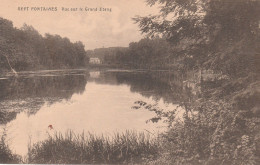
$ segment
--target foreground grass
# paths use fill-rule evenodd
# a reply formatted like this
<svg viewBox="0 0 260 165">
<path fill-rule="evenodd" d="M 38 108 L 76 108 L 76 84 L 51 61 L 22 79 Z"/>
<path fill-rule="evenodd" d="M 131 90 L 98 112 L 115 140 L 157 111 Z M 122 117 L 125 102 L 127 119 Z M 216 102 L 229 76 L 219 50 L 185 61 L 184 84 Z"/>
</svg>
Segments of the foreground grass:
<svg viewBox="0 0 260 165">
<path fill-rule="evenodd" d="M 64 163 L 83 164 L 94 163 L 98 164 L 103 163 L 107 164 L 138 163 L 144 163 L 156 159 L 159 153 L 159 147 L 158 140 L 144 133 L 139 133 L 128 131 L 124 133 L 120 134 L 119 133 L 110 138 L 102 136 L 96 136 L 92 134 L 85 136 L 84 134 L 80 135 L 76 135 L 71 131 L 64 135 L 58 133 L 53 137 L 50 136 L 47 140 L 38 143 L 29 148 L 28 159 L 28 163 L 53 163 Z"/>
<path fill-rule="evenodd" d="M 7 164 L 7 163 L 10 164 L 10 163 L 15 164 L 22 162 L 21 160 L 22 160 L 20 156 L 13 154 L 6 143 L 5 142 L 5 136 L 4 134 L 1 138 L 0 143 L 0 163 Z"/>
</svg>

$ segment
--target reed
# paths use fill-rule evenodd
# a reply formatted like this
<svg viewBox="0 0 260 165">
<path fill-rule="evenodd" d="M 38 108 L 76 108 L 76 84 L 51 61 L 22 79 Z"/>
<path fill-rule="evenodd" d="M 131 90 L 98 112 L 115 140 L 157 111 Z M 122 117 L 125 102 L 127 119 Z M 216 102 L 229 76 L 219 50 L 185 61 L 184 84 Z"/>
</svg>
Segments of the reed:
<svg viewBox="0 0 260 165">
<path fill-rule="evenodd" d="M 51 136 L 46 140 L 33 145 L 34 146 L 29 147 L 28 159 L 28 163 L 55 164 L 57 163 L 74 164 L 101 164 L 143 163 L 148 162 L 157 158 L 159 150 L 159 146 L 158 139 L 150 136 L 149 134 L 143 133 L 139 133 L 132 131 L 127 131 L 123 133 L 115 133 L 112 137 L 102 136 L 98 136 L 88 133 L 86 136 L 83 132 L 81 135 L 76 135 L 73 131 L 69 131 L 64 135 L 60 133 L 56 133 L 55 136 Z"/>
</svg>

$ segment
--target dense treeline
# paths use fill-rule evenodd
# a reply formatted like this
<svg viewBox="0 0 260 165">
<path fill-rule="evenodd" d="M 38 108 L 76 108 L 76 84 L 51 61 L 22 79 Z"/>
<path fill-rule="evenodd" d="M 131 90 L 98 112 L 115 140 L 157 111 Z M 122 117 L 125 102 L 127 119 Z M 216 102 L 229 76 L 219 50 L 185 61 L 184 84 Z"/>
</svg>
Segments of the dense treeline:
<svg viewBox="0 0 260 165">
<path fill-rule="evenodd" d="M 102 60 L 103 63 L 107 63 L 114 62 L 116 62 L 112 60 L 115 60 L 116 54 L 120 52 L 124 53 L 126 52 L 128 48 L 124 47 L 112 47 L 108 48 L 99 48 L 92 50 L 87 50 L 86 52 L 89 57 L 96 57 Z"/>
<path fill-rule="evenodd" d="M 84 45 L 80 42 L 73 43 L 67 38 L 63 38 L 58 35 L 54 35 L 46 34 L 44 37 L 36 30 L 31 26 L 25 24 L 21 29 L 14 28 L 12 22 L 6 19 L 0 18 L 0 71 L 10 71 L 10 67 L 17 71 L 35 69 L 50 69 L 69 68 L 84 67 L 88 62 L 88 58 L 84 49 Z"/>
<path fill-rule="evenodd" d="M 164 39 L 157 37 L 158 38 L 151 39 L 147 38 L 143 39 L 138 42 L 133 42 L 129 44 L 129 51 L 127 55 L 128 56 L 122 56 L 124 55 L 119 56 L 119 60 L 127 63 L 135 68 L 157 69 L 162 68 L 169 68 L 169 64 L 172 64 L 171 61 L 168 61 L 168 57 L 170 53 L 171 48 L 168 42 Z"/>
<path fill-rule="evenodd" d="M 167 69 L 174 66 L 176 59 L 172 58 L 171 52 L 172 46 L 163 38 L 157 37 L 152 39 L 148 38 L 144 38 L 137 42 L 131 42 L 128 47 L 124 48 L 120 47 L 108 48 L 103 48 L 92 50 L 87 51 L 88 56 L 92 57 L 96 57 L 101 59 L 103 65 L 108 65 L 112 67 L 124 68 L 133 69 Z"/>
</svg>

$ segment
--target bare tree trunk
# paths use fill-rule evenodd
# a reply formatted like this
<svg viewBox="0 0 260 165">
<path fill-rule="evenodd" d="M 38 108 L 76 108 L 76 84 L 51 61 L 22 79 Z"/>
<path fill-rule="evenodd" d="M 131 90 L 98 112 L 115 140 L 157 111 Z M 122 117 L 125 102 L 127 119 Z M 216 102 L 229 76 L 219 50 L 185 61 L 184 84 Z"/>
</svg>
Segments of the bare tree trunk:
<svg viewBox="0 0 260 165">
<path fill-rule="evenodd" d="M 5 55 L 4 55 L 6 58 L 9 66 L 11 70 L 14 74 L 16 76 L 18 76 L 17 72 L 15 71 L 11 65 L 7 56 Z"/>
</svg>

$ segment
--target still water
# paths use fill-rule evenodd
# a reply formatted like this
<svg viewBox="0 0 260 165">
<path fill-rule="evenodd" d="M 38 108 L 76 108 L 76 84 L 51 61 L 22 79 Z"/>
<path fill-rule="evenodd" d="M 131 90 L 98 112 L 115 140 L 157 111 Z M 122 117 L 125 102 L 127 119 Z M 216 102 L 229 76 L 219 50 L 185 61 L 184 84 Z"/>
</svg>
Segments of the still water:
<svg viewBox="0 0 260 165">
<path fill-rule="evenodd" d="M 158 123 L 146 122 L 156 115 L 154 113 L 145 109 L 133 109 L 135 101 L 143 101 L 166 110 L 171 110 L 175 108 L 180 97 L 176 93 L 183 88 L 178 87 L 177 81 L 169 80 L 174 76 L 167 76 L 158 77 L 158 75 L 144 72 L 122 71 L 97 71 L 75 70 L 54 70 L 52 71 L 24 72 L 20 72 L 18 77 L 0 77 L 0 108 L 4 115 L 0 125 L 1 130 L 1 134 L 6 134 L 6 141 L 13 152 L 25 156 L 28 150 L 28 144 L 32 144 L 44 140 L 58 132 L 65 134 L 68 130 L 72 130 L 76 134 L 80 134 L 84 131 L 98 135 L 113 136 L 114 133 L 130 130 L 149 133 L 154 135 L 166 129 L 166 124 L 161 121 Z M 53 130 L 47 127 L 52 124 Z"/>
</svg>

